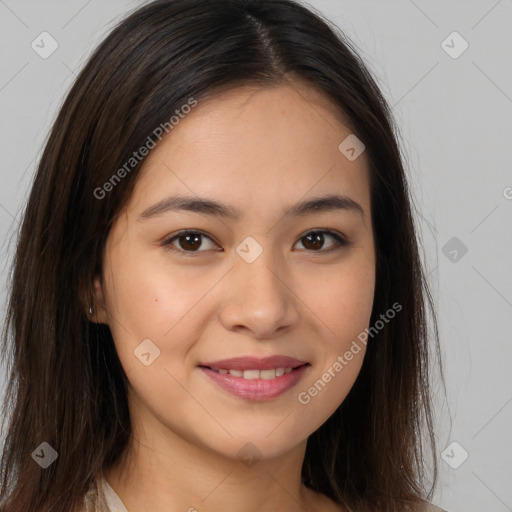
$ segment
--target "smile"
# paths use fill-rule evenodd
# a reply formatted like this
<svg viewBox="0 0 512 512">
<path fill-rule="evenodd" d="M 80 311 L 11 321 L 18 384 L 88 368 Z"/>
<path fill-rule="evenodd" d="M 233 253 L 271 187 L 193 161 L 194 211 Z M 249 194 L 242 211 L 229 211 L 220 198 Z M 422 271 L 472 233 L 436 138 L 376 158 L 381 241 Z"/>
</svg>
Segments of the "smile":
<svg viewBox="0 0 512 512">
<path fill-rule="evenodd" d="M 288 368 L 284 368 L 266 369 L 262 370 L 254 369 L 240 370 L 234 369 L 230 370 L 226 369 L 218 369 L 210 368 L 214 371 L 216 371 L 222 374 L 228 374 L 232 375 L 236 377 L 241 377 L 245 379 L 267 379 L 267 380 L 282 376 L 291 372 L 294 369 L 290 367 Z"/>
<path fill-rule="evenodd" d="M 265 401 L 278 397 L 298 384 L 310 366 L 309 362 L 294 368 L 290 367 L 285 368 L 255 369 L 214 369 L 204 366 L 199 366 L 199 369 L 210 379 L 208 380 L 230 394 L 249 401 Z"/>
</svg>

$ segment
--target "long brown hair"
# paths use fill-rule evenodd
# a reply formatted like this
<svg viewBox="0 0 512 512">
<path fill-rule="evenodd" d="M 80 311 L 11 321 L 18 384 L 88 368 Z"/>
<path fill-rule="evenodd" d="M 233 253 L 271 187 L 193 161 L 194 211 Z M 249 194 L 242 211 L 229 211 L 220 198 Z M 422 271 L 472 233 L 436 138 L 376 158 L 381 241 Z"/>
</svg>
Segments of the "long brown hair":
<svg viewBox="0 0 512 512">
<path fill-rule="evenodd" d="M 157 0 L 137 9 L 118 25 L 93 53 L 65 99 L 46 143 L 23 216 L 10 279 L 10 291 L 2 350 L 9 371 L 8 387 L 3 406 L 7 430 L 1 462 L 0 503 L 2 512 L 68 512 L 78 505 L 99 471 L 118 460 L 130 439 L 131 427 L 126 394 L 127 381 L 107 325 L 89 323 L 86 312 L 93 301 L 93 279 L 101 273 L 103 248 L 113 222 L 130 196 L 143 159 L 105 194 L 96 192 L 149 140 L 158 143 L 155 130 L 193 97 L 199 102 L 242 85 L 273 87 L 290 78 L 313 86 L 327 96 L 351 121 L 355 135 L 365 144 L 370 164 L 371 207 L 377 254 L 376 285 L 371 325 L 397 301 L 404 309 L 369 340 L 362 370 L 350 393 L 333 415 L 309 437 L 302 472 L 304 485 L 354 509 L 392 511 L 431 497 L 438 473 L 435 455 L 427 465 L 424 451 L 435 454 L 429 370 L 429 336 L 438 356 L 439 344 L 434 307 L 419 254 L 418 234 L 412 214 L 412 205 L 398 143 L 399 136 L 389 106 L 350 40 L 320 15 L 292 0 Z M 58 459 L 45 470 L 33 461 L 32 454 L 45 441 L 58 452 Z"/>
</svg>

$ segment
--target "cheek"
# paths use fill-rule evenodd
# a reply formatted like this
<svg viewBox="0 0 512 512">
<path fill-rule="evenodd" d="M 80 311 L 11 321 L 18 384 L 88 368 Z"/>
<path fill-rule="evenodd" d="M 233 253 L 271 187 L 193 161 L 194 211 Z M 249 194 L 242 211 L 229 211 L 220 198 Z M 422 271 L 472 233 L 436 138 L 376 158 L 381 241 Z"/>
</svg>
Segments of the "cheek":
<svg viewBox="0 0 512 512">
<path fill-rule="evenodd" d="M 134 250 L 112 254 L 111 265 L 106 274 L 107 306 L 114 324 L 118 324 L 127 332 L 138 338 L 150 338 L 161 339 L 173 329 L 194 307 L 200 297 L 199 281 L 191 276 L 186 276 L 176 268 L 171 268 L 160 259 L 150 258 L 147 253 L 138 252 Z"/>
<path fill-rule="evenodd" d="M 364 259 L 355 260 L 352 264 L 341 265 L 335 269 L 331 269 L 328 278 L 320 280 L 318 285 L 314 287 L 314 293 L 310 294 L 308 303 L 316 318 L 321 333 L 318 338 L 322 343 L 315 370 L 300 389 L 297 400 L 312 417 L 325 421 L 347 396 L 358 376 L 365 356 L 366 348 L 364 333 L 370 322 L 374 295 L 375 277 L 371 259 L 366 265 Z"/>
<path fill-rule="evenodd" d="M 306 303 L 313 313 L 315 318 L 321 322 L 332 349 L 341 350 L 362 331 L 368 326 L 371 316 L 375 287 L 375 277 L 371 262 L 367 265 L 362 262 L 356 264 L 333 267 L 323 276 L 319 276 L 314 285 L 310 281 L 302 286 L 300 293 L 300 297 L 308 297 Z"/>
<path fill-rule="evenodd" d="M 168 376 L 162 372 L 172 361 L 177 368 L 181 366 L 188 349 L 188 338 L 180 332 L 188 322 L 188 315 L 201 297 L 175 271 L 171 272 L 147 258 L 127 251 L 112 254 L 105 272 L 106 303 L 109 314 L 109 325 L 118 355 L 126 374 L 135 388 L 149 386 L 148 393 L 161 381 L 167 382 Z"/>
</svg>

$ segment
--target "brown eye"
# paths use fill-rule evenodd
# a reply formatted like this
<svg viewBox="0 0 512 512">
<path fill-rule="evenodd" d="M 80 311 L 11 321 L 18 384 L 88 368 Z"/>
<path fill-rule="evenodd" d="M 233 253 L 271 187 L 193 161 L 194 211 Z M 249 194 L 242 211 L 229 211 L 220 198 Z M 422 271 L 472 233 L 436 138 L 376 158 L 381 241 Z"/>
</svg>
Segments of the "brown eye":
<svg viewBox="0 0 512 512">
<path fill-rule="evenodd" d="M 187 250 L 191 250 L 196 251 L 200 247 L 202 243 L 201 238 L 202 235 L 199 234 L 195 235 L 182 235 L 177 238 L 179 242 L 180 248 Z"/>
<path fill-rule="evenodd" d="M 299 240 L 302 241 L 303 246 L 309 251 L 318 252 L 327 252 L 348 245 L 348 242 L 342 237 L 333 231 L 325 230 L 319 230 L 315 231 L 311 231 L 302 236 Z M 331 245 L 328 249 L 322 251 L 321 249 L 324 249 L 325 241 L 326 236 L 335 240 L 335 243 Z"/>
<path fill-rule="evenodd" d="M 163 242 L 162 244 L 170 250 L 190 256 L 194 256 L 200 253 L 205 252 L 213 248 L 216 244 L 211 238 L 201 231 L 193 230 L 184 230 L 172 236 Z M 311 230 L 299 239 L 307 252 L 313 252 L 324 253 L 333 251 L 349 245 L 349 242 L 342 236 L 336 232 L 329 230 Z M 326 237 L 335 241 L 329 245 L 325 250 Z M 212 245 L 209 247 L 204 248 L 204 241 L 208 240 Z"/>
<path fill-rule="evenodd" d="M 180 252 L 197 253 L 204 252 L 204 250 L 199 250 L 203 245 L 203 239 L 206 239 L 213 243 L 209 237 L 200 231 L 195 231 L 189 230 L 180 232 L 163 242 L 163 245 L 168 247 L 170 249 Z M 177 241 L 177 244 L 173 243 Z"/>
</svg>

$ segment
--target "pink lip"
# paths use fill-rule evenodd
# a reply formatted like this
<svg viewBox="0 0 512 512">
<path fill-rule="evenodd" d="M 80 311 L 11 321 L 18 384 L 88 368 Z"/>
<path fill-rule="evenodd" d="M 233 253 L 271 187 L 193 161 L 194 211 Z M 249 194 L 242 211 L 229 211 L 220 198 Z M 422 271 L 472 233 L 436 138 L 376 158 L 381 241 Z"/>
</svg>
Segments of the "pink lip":
<svg viewBox="0 0 512 512">
<path fill-rule="evenodd" d="M 240 357 L 210 362 L 202 363 L 198 366 L 202 366 L 216 369 L 241 370 L 257 369 L 261 370 L 277 368 L 295 368 L 305 364 L 308 362 L 299 360 L 287 356 L 279 355 L 264 358 L 248 357 Z"/>
<path fill-rule="evenodd" d="M 212 369 L 200 366 L 201 371 L 205 373 L 209 378 L 225 390 L 234 395 L 247 400 L 256 401 L 263 401 L 272 399 L 282 394 L 297 384 L 303 376 L 310 365 L 305 364 L 293 369 L 290 373 L 271 379 L 246 379 L 228 374 L 222 374 Z M 272 366 L 269 368 L 286 367 L 291 366 Z M 256 369 L 245 366 L 245 369 Z M 232 368 L 235 369 L 243 369 L 241 368 Z"/>
</svg>

